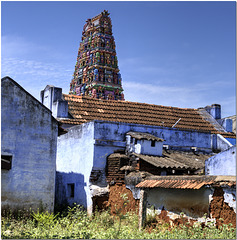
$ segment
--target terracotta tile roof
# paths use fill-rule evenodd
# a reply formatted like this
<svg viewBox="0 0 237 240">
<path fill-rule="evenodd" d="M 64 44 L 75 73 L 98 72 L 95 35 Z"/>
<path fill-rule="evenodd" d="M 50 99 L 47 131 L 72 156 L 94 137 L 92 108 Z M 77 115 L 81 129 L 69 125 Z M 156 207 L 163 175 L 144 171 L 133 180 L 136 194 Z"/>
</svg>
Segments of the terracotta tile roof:
<svg viewBox="0 0 237 240">
<path fill-rule="evenodd" d="M 207 185 L 220 185 L 218 186 L 226 185 L 231 186 L 236 185 L 236 181 L 235 176 L 210 176 L 207 175 L 203 176 L 163 176 L 155 177 L 155 179 L 151 179 L 145 180 L 136 185 L 136 187 L 141 188 L 169 188 L 188 189 L 199 189 L 204 186 Z M 222 179 L 218 179 L 218 177 L 222 177 Z M 227 177 L 231 177 L 231 179 L 229 178 Z"/>
<path fill-rule="evenodd" d="M 216 130 L 214 126 L 203 118 L 197 109 L 171 107 L 151 104 L 125 101 L 101 100 L 82 96 L 68 95 L 64 94 L 64 99 L 68 101 L 69 112 L 73 117 L 75 119 L 63 119 L 59 121 L 65 124 L 70 124 L 74 125 L 79 124 L 94 120 L 99 120 L 119 122 L 158 126 L 171 127 L 181 118 L 176 127 L 177 128 L 189 130 L 208 131 L 212 133 L 221 134 L 225 137 L 235 138 L 234 133 L 227 133 Z"/>
<path fill-rule="evenodd" d="M 200 154 L 198 155 L 188 152 L 173 151 L 169 150 L 169 152 L 165 152 L 164 151 L 163 156 L 151 156 L 133 153 L 132 154 L 137 157 L 157 167 L 164 168 L 185 169 L 195 170 L 199 169 L 203 169 L 205 166 L 205 160 L 209 158 L 211 155 Z"/>
<path fill-rule="evenodd" d="M 129 135 L 134 138 L 139 140 L 143 139 L 148 140 L 152 140 L 159 141 L 163 142 L 164 140 L 155 136 L 151 134 L 139 132 L 128 132 L 127 135 Z"/>
<path fill-rule="evenodd" d="M 157 187 L 164 188 L 172 188 L 189 189 L 200 189 L 202 186 L 213 183 L 213 181 L 203 182 L 201 182 L 193 180 L 155 180 L 145 180 L 137 185 L 136 187 L 147 188 L 153 188 Z"/>
</svg>

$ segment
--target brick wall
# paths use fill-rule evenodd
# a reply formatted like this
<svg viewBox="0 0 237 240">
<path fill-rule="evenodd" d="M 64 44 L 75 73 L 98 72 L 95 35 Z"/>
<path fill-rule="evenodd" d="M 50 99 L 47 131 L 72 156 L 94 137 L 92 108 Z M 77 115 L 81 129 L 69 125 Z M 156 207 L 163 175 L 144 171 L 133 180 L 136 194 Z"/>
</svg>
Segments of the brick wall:
<svg viewBox="0 0 237 240">
<path fill-rule="evenodd" d="M 125 173 L 124 169 L 122 172 L 120 169 L 122 167 L 129 164 L 129 158 L 124 154 L 114 153 L 116 154 L 110 154 L 112 155 L 108 156 L 107 161 L 106 178 L 108 183 L 115 183 L 119 185 L 125 184 L 124 183 Z"/>
</svg>

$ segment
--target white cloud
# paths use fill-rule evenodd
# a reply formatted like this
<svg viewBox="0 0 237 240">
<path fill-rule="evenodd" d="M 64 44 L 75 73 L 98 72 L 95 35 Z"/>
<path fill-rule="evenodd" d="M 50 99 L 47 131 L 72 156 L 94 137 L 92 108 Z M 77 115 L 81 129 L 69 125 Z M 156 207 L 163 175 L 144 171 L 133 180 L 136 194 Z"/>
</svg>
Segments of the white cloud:
<svg viewBox="0 0 237 240">
<path fill-rule="evenodd" d="M 69 85 L 71 78 L 72 73 L 72 69 L 69 69 L 66 67 L 56 63 L 54 64 L 43 62 L 32 60 L 24 60 L 16 58 L 2 58 L 2 71 L 1 73 L 2 77 L 7 76 L 11 77 L 21 85 L 28 91 L 37 98 L 39 97 L 39 93 L 45 86 L 49 84 L 54 85 L 58 87 L 62 87 L 65 92 L 69 92 Z"/>
<path fill-rule="evenodd" d="M 36 54 L 43 51 L 47 52 L 47 48 L 46 47 L 37 45 L 29 41 L 28 41 L 21 37 L 12 35 L 13 36 L 2 36 L 1 39 L 1 44 L 2 58 L 17 57 L 24 57 L 30 55 Z"/>
<path fill-rule="evenodd" d="M 222 104 L 222 116 L 234 115 L 233 114 L 235 111 L 235 97 L 229 97 L 225 99 L 218 96 L 211 96 L 210 93 L 212 85 L 208 83 L 201 86 L 195 84 L 192 88 L 188 87 L 173 87 L 162 85 L 157 85 L 146 83 L 140 83 L 129 81 L 130 82 L 124 81 L 123 83 L 123 87 L 125 90 L 125 99 L 129 101 L 143 102 L 152 104 L 156 104 L 160 105 L 177 107 L 192 108 L 205 107 L 206 105 L 210 105 L 214 103 Z"/>
<path fill-rule="evenodd" d="M 50 51 L 49 47 L 41 46 L 26 40 L 20 37 L 14 36 L 2 36 L 2 48 L 1 71 L 1 77 L 8 76 L 12 78 L 25 88 L 30 93 L 37 98 L 39 98 L 39 93 L 45 86 L 49 84 L 54 85 L 58 87 L 62 87 L 64 92 L 67 93 L 69 90 L 69 86 L 72 76 L 74 70 L 73 67 L 74 65 L 69 63 L 64 65 L 59 62 L 57 58 L 49 61 L 46 56 L 50 55 L 53 56 L 53 51 Z"/>
</svg>

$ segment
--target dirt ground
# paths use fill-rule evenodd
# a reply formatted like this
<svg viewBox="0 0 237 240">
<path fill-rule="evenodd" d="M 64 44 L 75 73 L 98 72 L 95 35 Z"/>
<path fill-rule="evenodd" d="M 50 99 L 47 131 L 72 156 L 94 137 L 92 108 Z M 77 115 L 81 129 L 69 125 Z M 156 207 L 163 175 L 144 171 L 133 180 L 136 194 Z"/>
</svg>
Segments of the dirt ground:
<svg viewBox="0 0 237 240">
<path fill-rule="evenodd" d="M 124 184 L 122 185 L 118 185 L 110 186 L 108 204 L 107 202 L 107 207 L 110 207 L 111 209 L 111 214 L 116 214 L 116 213 L 120 208 L 121 212 L 121 213 L 125 213 L 128 211 L 133 211 L 138 213 L 139 204 L 139 200 L 134 199 L 133 195 L 131 191 L 132 190 L 127 189 Z M 125 206 L 124 204 L 124 200 L 122 196 L 123 195 L 124 195 L 125 193 L 128 198 L 128 200 L 126 204 Z"/>
<path fill-rule="evenodd" d="M 180 217 L 173 220 L 168 217 L 170 216 L 167 216 L 167 212 L 166 210 L 162 210 L 160 214 L 157 217 L 157 218 L 162 220 L 166 223 L 168 223 L 172 226 L 176 225 L 177 226 L 186 224 L 184 225 L 189 226 L 193 226 L 193 224 L 195 221 L 196 220 L 189 219 L 185 217 Z"/>
</svg>

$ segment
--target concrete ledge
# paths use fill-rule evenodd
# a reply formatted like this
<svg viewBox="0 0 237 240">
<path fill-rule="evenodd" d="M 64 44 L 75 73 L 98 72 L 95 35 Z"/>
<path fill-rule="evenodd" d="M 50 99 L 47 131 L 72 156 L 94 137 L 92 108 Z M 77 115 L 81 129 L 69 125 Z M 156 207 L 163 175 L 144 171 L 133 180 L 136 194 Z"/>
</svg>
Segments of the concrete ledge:
<svg viewBox="0 0 237 240">
<path fill-rule="evenodd" d="M 122 147 L 126 148 L 124 147 L 126 147 L 126 142 L 124 141 L 119 141 L 107 140 L 99 139 L 95 139 L 94 141 L 94 145 L 107 146 Z"/>
</svg>

